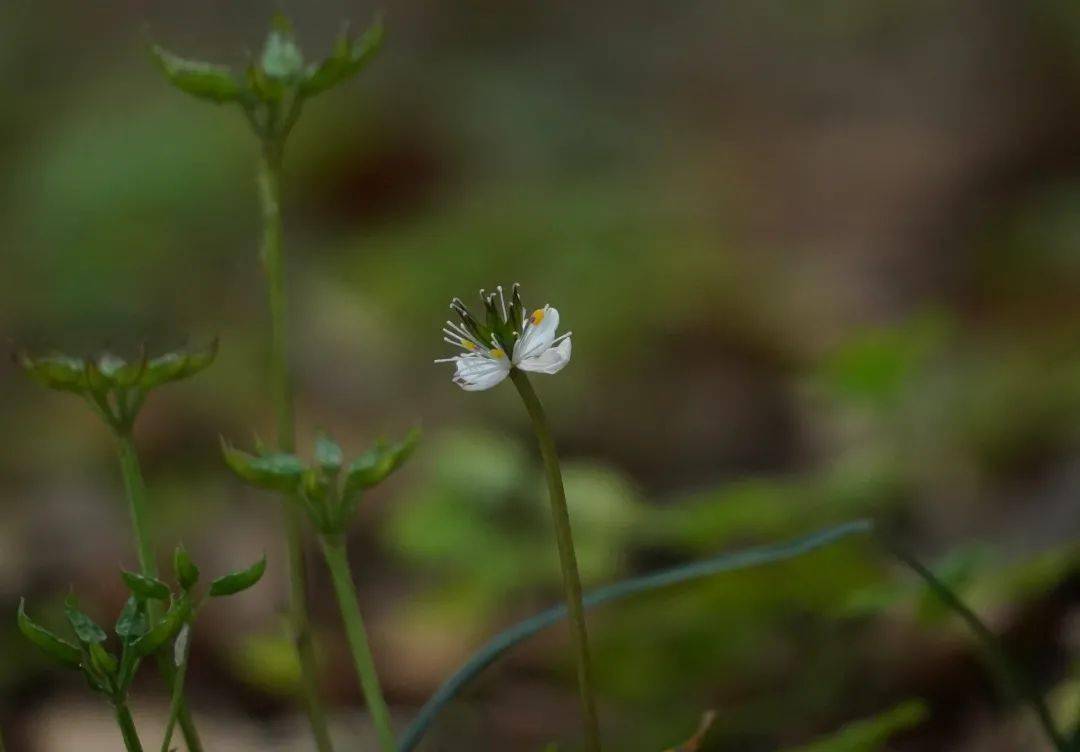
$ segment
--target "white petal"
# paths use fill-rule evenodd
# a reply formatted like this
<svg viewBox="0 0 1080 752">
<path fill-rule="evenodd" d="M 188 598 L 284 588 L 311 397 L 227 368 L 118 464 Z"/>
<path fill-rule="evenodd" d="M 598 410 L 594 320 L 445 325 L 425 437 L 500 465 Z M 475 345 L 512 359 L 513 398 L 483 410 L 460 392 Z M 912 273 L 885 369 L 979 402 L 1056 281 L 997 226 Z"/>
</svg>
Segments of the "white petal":
<svg viewBox="0 0 1080 752">
<path fill-rule="evenodd" d="M 472 355 L 459 357 L 455 361 L 456 371 L 453 381 L 466 391 L 479 391 L 489 389 L 504 380 L 509 373 L 510 367 L 508 360 L 504 357 L 496 359 L 485 355 Z"/>
<path fill-rule="evenodd" d="M 550 348 L 554 340 L 559 321 L 559 314 L 556 308 L 546 307 L 540 324 L 534 325 L 530 317 L 526 320 L 526 324 L 522 335 L 515 344 L 513 352 L 513 363 L 519 363 L 525 360 L 539 355 Z"/>
<path fill-rule="evenodd" d="M 524 360 L 516 365 L 521 370 L 547 374 L 554 374 L 561 370 L 570 360 L 572 348 L 570 338 L 565 338 L 557 346 L 549 348 L 539 355 Z"/>
</svg>

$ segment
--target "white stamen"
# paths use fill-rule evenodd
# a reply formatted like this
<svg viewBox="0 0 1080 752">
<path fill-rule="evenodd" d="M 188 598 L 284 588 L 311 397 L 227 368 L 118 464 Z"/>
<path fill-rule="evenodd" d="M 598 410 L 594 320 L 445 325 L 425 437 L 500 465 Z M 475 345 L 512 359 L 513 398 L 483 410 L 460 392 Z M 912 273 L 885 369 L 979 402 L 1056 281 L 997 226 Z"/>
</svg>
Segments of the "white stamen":
<svg viewBox="0 0 1080 752">
<path fill-rule="evenodd" d="M 502 286 L 500 284 L 497 289 L 500 300 L 502 317 L 502 320 L 504 323 L 508 321 L 508 316 L 506 304 Z"/>
</svg>

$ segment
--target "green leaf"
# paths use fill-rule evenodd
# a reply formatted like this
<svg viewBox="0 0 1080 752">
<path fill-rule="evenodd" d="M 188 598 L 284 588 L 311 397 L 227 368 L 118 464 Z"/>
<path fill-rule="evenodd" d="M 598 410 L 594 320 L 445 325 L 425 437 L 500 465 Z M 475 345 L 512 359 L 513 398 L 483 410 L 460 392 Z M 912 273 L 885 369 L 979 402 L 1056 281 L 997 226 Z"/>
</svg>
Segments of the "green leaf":
<svg viewBox="0 0 1080 752">
<path fill-rule="evenodd" d="M 315 95 L 343 83 L 358 74 L 374 57 L 381 47 L 384 36 L 384 29 L 381 19 L 377 18 L 369 29 L 355 41 L 349 38 L 347 31 L 343 31 L 336 42 L 332 54 L 316 66 L 310 66 L 301 85 L 301 92 L 307 96 Z"/>
<path fill-rule="evenodd" d="M 169 600 L 171 593 L 169 587 L 163 582 L 155 578 L 128 571 L 122 571 L 121 576 L 126 585 L 135 595 L 145 599 L 154 599 L 164 601 Z"/>
<path fill-rule="evenodd" d="M 105 631 L 100 627 L 88 616 L 78 609 L 77 601 L 74 596 L 68 596 L 65 602 L 65 613 L 80 642 L 90 645 L 104 642 L 107 638 Z"/>
<path fill-rule="evenodd" d="M 25 611 L 25 599 L 20 599 L 17 617 L 18 626 L 21 633 L 44 653 L 51 658 L 70 668 L 79 668 L 82 661 L 81 651 L 74 645 L 62 639 L 33 621 L 28 617 Z"/>
<path fill-rule="evenodd" d="M 305 470 L 303 462 L 293 454 L 273 454 L 262 456 L 255 456 L 234 448 L 222 438 L 222 449 L 224 458 L 228 466 L 241 478 L 258 487 L 285 492 L 295 492 Z"/>
<path fill-rule="evenodd" d="M 381 482 L 404 462 L 414 450 L 420 438 L 420 430 L 414 427 L 401 442 L 391 445 L 381 442 L 372 449 L 360 456 L 348 467 L 345 481 L 344 498 L 350 499 L 361 490 L 375 486 Z"/>
<path fill-rule="evenodd" d="M 582 601 L 586 609 L 701 578 L 791 559 L 832 544 L 850 536 L 871 533 L 874 527 L 869 520 L 857 520 L 831 527 L 786 543 L 762 546 L 725 554 L 625 580 L 586 593 Z M 514 625 L 491 639 L 438 688 L 416 715 L 400 739 L 398 752 L 413 752 L 442 710 L 472 681 L 513 647 L 567 617 L 566 605 L 557 605 Z"/>
<path fill-rule="evenodd" d="M 154 44 L 150 50 L 157 63 L 171 84 L 182 91 L 193 96 L 218 103 L 237 101 L 245 91 L 227 67 L 182 58 Z"/>
<path fill-rule="evenodd" d="M 209 592 L 211 597 L 220 597 L 232 595 L 243 591 L 255 585 L 262 577 L 266 568 L 266 559 L 265 554 L 260 560 L 247 569 L 231 573 L 215 580 L 211 584 Z"/>
<path fill-rule="evenodd" d="M 128 598 L 115 626 L 115 631 L 124 643 L 130 643 L 145 634 L 148 629 L 148 623 L 144 603 L 140 598 L 133 595 Z"/>
<path fill-rule="evenodd" d="M 289 84 L 296 82 L 304 71 L 304 62 L 302 54 L 295 42 L 291 21 L 279 12 L 274 18 L 271 30 L 267 36 L 260 62 L 261 71 L 271 79 Z"/>
<path fill-rule="evenodd" d="M 882 749 L 892 736 L 921 724 L 928 717 L 928 711 L 924 703 L 918 700 L 910 700 L 899 705 L 886 712 L 871 718 L 850 723 L 836 733 L 809 745 L 788 750 L 787 752 L 876 752 Z"/>
<path fill-rule="evenodd" d="M 174 570 L 178 581 L 184 590 L 189 590 L 197 584 L 200 574 L 200 570 L 193 562 L 183 546 L 181 545 L 176 548 L 174 555 Z"/>
<path fill-rule="evenodd" d="M 315 458 L 317 463 L 327 472 L 332 474 L 339 471 L 343 463 L 343 455 L 341 447 L 331 438 L 327 434 L 320 432 L 316 439 L 315 450 Z"/>
<path fill-rule="evenodd" d="M 78 393 L 84 393 L 88 387 L 85 375 L 85 362 L 80 359 L 58 354 L 35 357 L 24 351 L 19 351 L 15 356 L 16 363 L 38 382 L 53 389 Z"/>
<path fill-rule="evenodd" d="M 172 604 L 166 614 L 141 637 L 134 641 L 131 646 L 135 655 L 141 658 L 152 654 L 173 640 L 185 622 L 190 612 L 190 605 L 186 599 L 182 598 Z"/>
<path fill-rule="evenodd" d="M 116 674 L 119 664 L 116 658 L 102 647 L 102 645 L 96 643 L 89 646 L 90 661 L 92 666 L 99 673 L 108 677 L 112 677 Z"/>
<path fill-rule="evenodd" d="M 206 346 L 198 349 L 176 351 L 164 354 L 149 361 L 137 384 L 144 390 L 149 390 L 165 383 L 190 377 L 211 365 L 217 355 L 219 343 L 216 339 Z"/>
</svg>

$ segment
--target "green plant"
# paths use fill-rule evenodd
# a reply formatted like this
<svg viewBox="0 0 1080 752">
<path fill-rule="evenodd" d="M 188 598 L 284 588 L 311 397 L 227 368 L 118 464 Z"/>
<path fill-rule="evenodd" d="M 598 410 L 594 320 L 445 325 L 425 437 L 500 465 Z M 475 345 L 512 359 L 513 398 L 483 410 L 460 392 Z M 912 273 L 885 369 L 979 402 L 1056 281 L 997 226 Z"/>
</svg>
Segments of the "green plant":
<svg viewBox="0 0 1080 752">
<path fill-rule="evenodd" d="M 279 13 L 274 19 L 261 53 L 240 78 L 224 66 L 185 59 L 156 45 L 151 48 L 155 59 L 171 85 L 194 97 L 219 104 L 237 104 L 259 142 L 258 191 L 263 229 L 261 254 L 266 280 L 271 321 L 271 351 L 270 366 L 279 451 L 292 452 L 295 446 L 294 400 L 289 363 L 287 296 L 283 242 L 282 191 L 283 158 L 288 138 L 309 99 L 349 81 L 368 64 L 382 45 L 383 27 L 379 19 L 361 36 L 354 38 L 343 30 L 329 56 L 316 63 L 307 63 L 295 41 L 291 22 Z M 333 746 L 317 687 L 317 667 L 308 614 L 306 574 L 301 520 L 294 506 L 284 504 L 284 531 L 289 555 L 291 628 L 301 666 L 302 690 L 309 719 L 319 752 L 331 752 Z"/>
<path fill-rule="evenodd" d="M 193 592 L 199 577 L 199 571 L 181 546 L 174 556 L 174 566 L 179 588 L 175 591 L 156 577 L 125 571 L 121 573 L 123 582 L 131 593 L 114 627 L 120 646 L 119 656 L 107 649 L 108 634 L 80 609 L 73 595 L 66 600 L 65 613 L 77 642 L 66 640 L 33 621 L 26 613 L 24 600 L 19 603 L 18 626 L 23 635 L 49 658 L 66 668 L 81 672 L 92 690 L 103 695 L 111 705 L 126 748 L 130 752 L 142 752 L 143 748 L 128 706 L 128 693 L 142 660 L 154 654 L 176 671 L 173 683 L 169 718 L 162 750 L 168 752 L 174 727 L 181 716 L 183 705 L 183 684 L 188 662 L 188 646 L 192 625 L 206 597 L 229 596 L 247 589 L 257 583 L 265 570 L 265 558 L 248 569 L 217 578 L 210 586 L 206 595 L 198 596 Z M 171 660 L 165 649 L 174 647 Z M 163 611 L 159 604 L 168 605 Z"/>
<path fill-rule="evenodd" d="M 84 399 L 112 430 L 115 438 L 141 574 L 150 578 L 157 577 L 157 565 L 152 533 L 147 518 L 147 492 L 133 435 L 136 418 L 150 392 L 164 384 L 190 377 L 207 368 L 216 358 L 218 347 L 216 340 L 205 348 L 173 351 L 150 359 L 145 351 L 130 362 L 112 353 L 106 353 L 94 358 L 81 358 L 60 354 L 34 356 L 24 350 L 16 355 L 16 360 L 31 377 L 49 388 L 74 394 Z M 179 720 L 189 752 L 197 752 L 202 749 L 197 730 L 182 696 L 177 699 Z M 174 681 L 175 668 L 166 660 L 159 660 L 160 672 L 170 686 Z M 158 604 L 151 600 L 147 606 L 147 616 L 153 623 L 160 617 Z"/>
<path fill-rule="evenodd" d="M 254 486 L 284 493 L 309 520 L 318 534 L 325 561 L 330 571 L 360 685 L 377 731 L 383 752 L 394 752 L 397 748 L 389 713 L 375 668 L 349 565 L 346 538 L 347 531 L 361 501 L 364 491 L 381 483 L 407 459 L 419 441 L 419 431 L 414 429 L 402 441 L 392 444 L 381 442 L 345 467 L 341 447 L 326 435 L 320 435 L 316 442 L 314 463 L 309 465 L 293 454 L 271 453 L 247 454 L 223 442 L 223 453 L 228 466 L 241 478 Z"/>
</svg>

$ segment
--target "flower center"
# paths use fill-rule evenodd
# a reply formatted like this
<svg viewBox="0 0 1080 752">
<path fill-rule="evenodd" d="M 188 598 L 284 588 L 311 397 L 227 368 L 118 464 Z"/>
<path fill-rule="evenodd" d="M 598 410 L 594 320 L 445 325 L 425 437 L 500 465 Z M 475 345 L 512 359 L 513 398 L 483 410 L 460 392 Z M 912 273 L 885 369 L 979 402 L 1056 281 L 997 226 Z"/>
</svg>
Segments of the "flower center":
<svg viewBox="0 0 1080 752">
<path fill-rule="evenodd" d="M 500 348 L 494 348 L 489 351 L 490 356 L 495 359 L 505 358 L 505 352 Z"/>
<path fill-rule="evenodd" d="M 538 326 L 543 320 L 546 312 L 542 309 L 537 309 L 531 314 L 530 320 L 533 326 Z"/>
<path fill-rule="evenodd" d="M 466 350 L 472 351 L 476 349 L 476 345 L 468 340 L 462 340 L 461 345 Z"/>
</svg>

